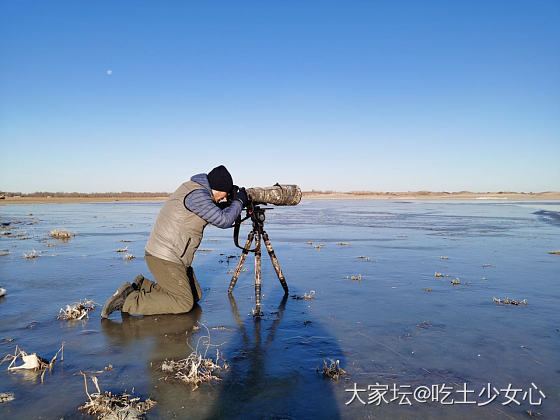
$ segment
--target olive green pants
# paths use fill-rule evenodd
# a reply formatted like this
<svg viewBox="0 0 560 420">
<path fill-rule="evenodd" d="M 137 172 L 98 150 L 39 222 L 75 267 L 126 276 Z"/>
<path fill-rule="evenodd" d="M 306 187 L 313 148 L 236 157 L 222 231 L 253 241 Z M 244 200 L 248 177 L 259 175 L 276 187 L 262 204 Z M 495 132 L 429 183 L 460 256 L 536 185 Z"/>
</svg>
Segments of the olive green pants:
<svg viewBox="0 0 560 420">
<path fill-rule="evenodd" d="M 186 267 L 181 264 L 167 261 L 146 253 L 145 259 L 149 269 L 157 282 L 145 278 L 139 291 L 135 291 L 129 294 L 124 303 L 122 312 L 144 315 L 167 314 L 173 314 L 189 312 L 201 297 L 202 293 L 192 267 Z"/>
</svg>

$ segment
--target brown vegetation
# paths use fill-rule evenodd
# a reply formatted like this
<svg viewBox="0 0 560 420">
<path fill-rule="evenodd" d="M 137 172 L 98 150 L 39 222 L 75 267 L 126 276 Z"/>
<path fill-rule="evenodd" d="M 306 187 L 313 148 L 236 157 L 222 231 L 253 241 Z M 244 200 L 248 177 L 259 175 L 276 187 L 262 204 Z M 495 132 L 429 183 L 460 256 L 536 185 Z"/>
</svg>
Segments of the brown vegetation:
<svg viewBox="0 0 560 420">
<path fill-rule="evenodd" d="M 155 406 L 157 402 L 150 399 L 143 401 L 138 397 L 130 398 L 133 396 L 127 393 L 117 394 L 113 394 L 108 391 L 102 392 L 99 386 L 97 377 L 80 372 L 84 378 L 85 391 L 89 400 L 77 409 L 89 415 L 94 415 L 101 419 L 108 418 L 134 420 L 143 418 L 142 415 Z M 88 391 L 87 382 L 88 376 L 98 391 L 90 394 Z"/>
<path fill-rule="evenodd" d="M 331 379 L 338 380 L 340 376 L 344 376 L 348 373 L 339 366 L 339 360 L 335 360 L 329 359 L 331 364 L 327 364 L 327 360 L 323 360 L 323 366 L 321 370 L 323 376 Z M 316 370 L 318 373 L 319 369 L 317 366 Z"/>
<path fill-rule="evenodd" d="M 94 310 L 96 305 L 93 300 L 89 300 L 84 298 L 84 299 L 71 305 L 66 305 L 65 309 L 61 308 L 58 315 L 56 319 L 71 320 L 81 320 L 89 317 L 88 312 Z"/>
<path fill-rule="evenodd" d="M 527 299 L 520 300 L 518 301 L 513 299 L 509 299 L 507 296 L 505 299 L 501 299 L 494 297 L 493 296 L 493 301 L 494 303 L 503 304 L 509 304 L 514 305 L 516 306 L 521 304 L 526 305 L 527 303 Z"/>
<path fill-rule="evenodd" d="M 183 382 L 192 386 L 192 391 L 196 390 L 201 383 L 206 382 L 216 382 L 221 380 L 215 373 L 216 371 L 227 370 L 229 366 L 224 359 L 220 357 L 219 349 L 216 349 L 216 356 L 215 360 L 206 356 L 210 347 L 217 347 L 210 344 L 210 332 L 206 326 L 207 335 L 203 336 L 198 339 L 196 348 L 191 348 L 191 352 L 185 359 L 175 360 L 164 360 L 161 366 L 161 370 L 171 376 L 165 376 L 163 380 L 174 379 Z M 201 343 L 206 347 L 203 353 L 198 350 Z"/>
</svg>

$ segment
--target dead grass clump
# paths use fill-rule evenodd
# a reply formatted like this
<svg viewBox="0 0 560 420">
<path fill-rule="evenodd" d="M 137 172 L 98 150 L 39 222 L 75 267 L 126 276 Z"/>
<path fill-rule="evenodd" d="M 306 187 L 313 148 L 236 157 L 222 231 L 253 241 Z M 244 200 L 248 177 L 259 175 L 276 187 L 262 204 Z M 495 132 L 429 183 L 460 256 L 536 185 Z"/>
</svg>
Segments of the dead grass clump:
<svg viewBox="0 0 560 420">
<path fill-rule="evenodd" d="M 28 253 L 24 253 L 23 256 L 23 258 L 28 259 L 32 259 L 36 258 L 40 256 L 40 252 L 34 249 Z"/>
<path fill-rule="evenodd" d="M 303 296 L 293 295 L 291 295 L 292 298 L 298 300 L 311 300 L 313 299 L 316 292 L 314 291 L 316 290 L 311 290 L 309 293 L 309 295 L 306 291 Z"/>
<path fill-rule="evenodd" d="M 210 334 L 208 328 L 205 326 L 208 335 L 198 338 L 196 349 L 191 347 L 191 352 L 187 358 L 179 360 L 163 360 L 161 367 L 162 371 L 172 376 L 162 378 L 166 380 L 170 378 L 181 381 L 192 386 L 192 391 L 196 390 L 201 383 L 206 382 L 217 382 L 221 380 L 214 372 L 222 370 L 227 370 L 229 366 L 224 359 L 220 357 L 219 349 L 216 349 L 216 359 L 206 357 L 210 347 L 218 347 L 210 343 Z M 198 350 L 201 343 L 206 347 L 203 353 Z"/>
<path fill-rule="evenodd" d="M 123 258 L 127 260 L 131 260 L 136 258 L 135 256 L 129 253 L 126 253 Z"/>
<path fill-rule="evenodd" d="M 85 390 L 89 400 L 77 409 L 89 415 L 95 415 L 99 419 L 121 419 L 134 420 L 143 418 L 143 415 L 158 403 L 148 398 L 143 401 L 138 397 L 130 398 L 133 396 L 127 393 L 117 394 L 113 394 L 109 391 L 102 392 L 99 386 L 97 377 L 90 375 L 88 376 L 98 391 L 90 394 L 87 387 L 87 379 L 88 375 L 80 371 L 84 378 Z"/>
<path fill-rule="evenodd" d="M 507 296 L 505 299 L 501 299 L 494 297 L 493 296 L 493 301 L 494 303 L 503 304 L 509 304 L 514 305 L 516 306 L 521 304 L 526 305 L 527 303 L 527 299 L 520 300 L 518 301 L 513 299 L 509 299 Z"/>
<path fill-rule="evenodd" d="M 327 364 L 327 360 L 323 360 L 322 374 L 323 376 L 331 379 L 338 380 L 340 376 L 344 376 L 348 373 L 339 366 L 339 360 L 335 360 L 329 359 L 331 364 Z M 319 370 L 319 366 L 316 369 L 317 373 Z"/>
<path fill-rule="evenodd" d="M 51 373 L 55 362 L 59 353 L 61 353 L 61 362 L 64 358 L 64 343 L 62 343 L 61 347 L 55 354 L 51 360 L 49 361 L 40 357 L 35 353 L 29 354 L 16 345 L 14 354 L 8 354 L 0 361 L 0 365 L 7 361 L 11 361 L 7 369 L 8 371 L 23 370 L 31 370 L 38 373 L 42 372 L 40 377 L 43 384 L 44 380 L 44 375 L 48 369 Z M 22 364 L 16 366 L 17 359 L 21 359 Z"/>
<path fill-rule="evenodd" d="M 230 274 L 234 274 L 235 273 L 235 269 L 231 269 L 226 273 Z M 243 268 L 241 271 L 241 273 L 243 273 L 247 272 L 247 268 Z"/>
<path fill-rule="evenodd" d="M 50 232 L 50 236 L 53 238 L 67 241 L 71 238 L 72 234 L 68 231 L 64 229 L 55 229 Z M 75 236 L 75 233 L 72 235 Z"/>
<path fill-rule="evenodd" d="M 428 320 L 424 320 L 426 321 L 422 321 L 422 323 L 417 324 L 416 327 L 418 328 L 422 328 L 422 329 L 430 327 L 432 325 L 430 321 Z"/>
<path fill-rule="evenodd" d="M 2 392 L 1 394 L 0 392 L 0 403 L 3 403 L 13 401 L 15 398 L 14 394 L 10 392 L 6 393 Z"/>
<path fill-rule="evenodd" d="M 58 315 L 56 319 L 73 320 L 81 320 L 84 318 L 88 318 L 88 312 L 94 310 L 96 305 L 93 300 L 89 300 L 84 298 L 84 299 L 71 305 L 66 305 L 65 309 L 61 308 Z"/>
</svg>

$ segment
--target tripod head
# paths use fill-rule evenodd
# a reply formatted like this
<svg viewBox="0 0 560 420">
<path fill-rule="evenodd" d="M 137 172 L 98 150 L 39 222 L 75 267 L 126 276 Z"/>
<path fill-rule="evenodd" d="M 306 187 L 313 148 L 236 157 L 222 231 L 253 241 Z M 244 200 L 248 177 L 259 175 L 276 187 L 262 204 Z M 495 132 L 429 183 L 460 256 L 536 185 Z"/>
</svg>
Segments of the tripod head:
<svg viewBox="0 0 560 420">
<path fill-rule="evenodd" d="M 247 252 L 254 252 L 258 249 L 256 247 L 252 249 L 245 248 L 239 245 L 238 240 L 240 227 L 242 222 L 250 218 L 252 222 L 253 232 L 256 234 L 262 234 L 264 230 L 264 224 L 266 217 L 264 211 L 274 209 L 270 207 L 261 207 L 261 204 L 258 204 L 251 200 L 250 200 L 245 208 L 246 214 L 243 218 L 240 215 L 236 220 L 234 226 L 234 232 L 233 237 L 235 246 Z"/>
</svg>

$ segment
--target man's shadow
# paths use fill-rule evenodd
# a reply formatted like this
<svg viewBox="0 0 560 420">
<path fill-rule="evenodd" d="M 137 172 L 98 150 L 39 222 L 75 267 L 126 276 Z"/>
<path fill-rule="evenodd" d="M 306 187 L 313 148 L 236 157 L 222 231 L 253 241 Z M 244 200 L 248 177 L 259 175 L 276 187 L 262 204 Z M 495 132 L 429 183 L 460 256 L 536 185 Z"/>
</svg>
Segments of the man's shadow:
<svg viewBox="0 0 560 420">
<path fill-rule="evenodd" d="M 206 332 L 192 333 L 202 316 L 202 309 L 198 304 L 187 314 L 174 315 L 132 316 L 123 314 L 122 322 L 102 319 L 102 331 L 111 345 L 131 349 L 140 341 L 152 338 L 147 355 L 141 355 L 144 366 L 148 366 L 148 384 L 152 389 L 147 393 L 159 403 L 149 414 L 159 417 L 182 417 L 212 419 L 219 418 L 267 419 L 286 418 L 323 418 L 336 419 L 340 417 L 336 402 L 335 389 L 341 389 L 315 371 L 315 367 L 321 367 L 323 356 L 337 358 L 344 364 L 341 350 L 333 337 L 329 337 L 316 321 L 309 326 L 304 326 L 300 305 L 308 305 L 303 301 L 288 301 L 287 295 L 282 298 L 276 310 L 265 314 L 263 318 L 241 318 L 235 299 L 230 294 L 229 301 L 233 317 L 238 328 L 227 341 L 227 348 L 219 351 L 226 357 L 229 368 L 219 373 L 221 381 L 216 384 L 202 384 L 193 392 L 191 386 L 172 380 L 163 380 L 164 375 L 159 367 L 164 359 L 184 359 L 192 350 L 186 343 L 196 344 L 198 335 Z M 286 305 L 295 307 L 290 311 L 286 311 Z M 216 357 L 212 351 L 207 357 Z"/>
</svg>

